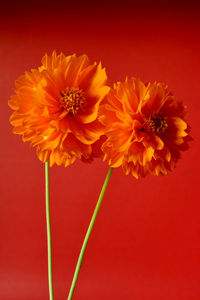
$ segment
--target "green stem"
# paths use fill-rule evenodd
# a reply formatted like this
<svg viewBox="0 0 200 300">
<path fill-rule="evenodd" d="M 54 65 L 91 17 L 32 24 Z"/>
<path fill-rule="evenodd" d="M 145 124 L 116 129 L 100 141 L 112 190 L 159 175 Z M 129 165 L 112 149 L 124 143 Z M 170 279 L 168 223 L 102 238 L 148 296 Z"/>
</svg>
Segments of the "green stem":
<svg viewBox="0 0 200 300">
<path fill-rule="evenodd" d="M 48 273 L 49 291 L 49 296 L 50 300 L 53 300 L 54 298 L 53 294 L 53 290 L 52 271 L 52 262 L 51 243 L 51 234 L 50 215 L 50 209 L 49 198 L 50 200 L 49 193 L 49 161 L 45 162 L 45 181 L 46 199 L 46 214 L 47 232 L 47 239 L 48 257 Z"/>
<path fill-rule="evenodd" d="M 76 284 L 81 266 L 82 264 L 84 255 L 89 238 L 97 215 L 107 186 L 113 170 L 113 168 L 109 168 L 109 170 L 106 177 L 97 203 L 91 220 L 85 237 L 80 253 L 76 267 L 73 279 L 68 297 L 68 300 L 71 300 L 73 295 Z"/>
</svg>

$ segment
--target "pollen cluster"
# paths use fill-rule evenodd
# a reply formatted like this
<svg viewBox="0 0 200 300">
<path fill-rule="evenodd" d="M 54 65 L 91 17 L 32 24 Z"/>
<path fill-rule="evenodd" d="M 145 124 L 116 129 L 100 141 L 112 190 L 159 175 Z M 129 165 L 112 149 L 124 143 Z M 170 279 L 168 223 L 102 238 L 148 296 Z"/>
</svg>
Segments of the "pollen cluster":
<svg viewBox="0 0 200 300">
<path fill-rule="evenodd" d="M 145 129 L 149 130 L 154 133 L 157 134 L 165 133 L 164 132 L 168 126 L 166 119 L 161 113 L 159 113 L 149 117 L 145 122 L 144 125 Z"/>
<path fill-rule="evenodd" d="M 66 89 L 61 92 L 61 96 L 60 101 L 61 107 L 63 107 L 68 113 L 72 113 L 74 116 L 77 112 L 82 111 L 83 111 L 84 107 L 86 104 L 84 93 L 81 89 L 73 87 L 67 87 Z"/>
</svg>

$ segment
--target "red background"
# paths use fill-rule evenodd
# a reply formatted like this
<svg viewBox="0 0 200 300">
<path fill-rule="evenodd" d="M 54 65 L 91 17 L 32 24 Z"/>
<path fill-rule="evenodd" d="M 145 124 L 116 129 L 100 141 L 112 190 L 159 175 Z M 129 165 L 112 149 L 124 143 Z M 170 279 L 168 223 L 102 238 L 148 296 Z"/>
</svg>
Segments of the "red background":
<svg viewBox="0 0 200 300">
<path fill-rule="evenodd" d="M 150 177 L 140 180 L 125 176 L 120 168 L 114 170 L 90 239 L 74 295 L 75 300 L 105 299 L 164 300 L 200 300 L 200 226 L 199 213 L 200 209 L 199 194 L 199 96 L 200 44 L 199 37 L 200 21 L 199 8 L 192 1 L 169 4 L 167 1 L 151 3 L 145 0 L 140 4 L 133 2 L 114 3 L 109 2 L 64 4 L 57 1 L 39 4 L 35 1 L 31 3 L 26 2 L 5 4 L 2 8 L 0 19 L 0 48 L 1 136 L 0 161 L 1 172 L 0 227 L 0 300 L 48 300 L 46 232 L 44 182 L 44 166 L 37 158 L 35 152 L 27 143 L 23 144 L 21 137 L 13 135 L 8 121 L 11 111 L 7 105 L 16 78 L 28 70 L 40 65 L 41 58 L 46 51 L 50 55 L 54 49 L 58 52 L 62 51 L 67 55 L 74 53 L 81 54 L 86 53 L 93 60 L 101 60 L 107 71 L 110 81 L 124 80 L 126 75 L 139 77 L 143 80 L 166 82 L 176 97 L 188 105 L 189 116 L 188 120 L 192 128 L 191 133 L 194 139 L 189 150 L 183 154 L 174 172 L 164 177 Z M 50 171 L 53 272 L 55 300 L 65 300 L 67 296 L 81 245 L 108 168 L 107 164 L 98 160 L 89 165 L 77 161 L 68 168 L 54 166 Z"/>
</svg>

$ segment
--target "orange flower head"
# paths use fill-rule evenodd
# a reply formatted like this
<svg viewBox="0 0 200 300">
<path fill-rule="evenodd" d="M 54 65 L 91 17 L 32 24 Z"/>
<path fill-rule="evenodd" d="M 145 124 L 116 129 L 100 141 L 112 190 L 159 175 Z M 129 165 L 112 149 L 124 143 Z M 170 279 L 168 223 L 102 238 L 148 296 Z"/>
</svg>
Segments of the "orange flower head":
<svg viewBox="0 0 200 300">
<path fill-rule="evenodd" d="M 188 148 L 188 141 L 191 140 L 189 134 L 189 127 L 186 121 L 186 108 L 180 101 L 176 101 L 166 85 L 157 82 L 144 84 L 141 80 L 134 78 L 127 79 L 123 82 L 117 82 L 106 96 L 100 110 L 100 121 L 106 128 L 106 141 L 102 144 L 102 149 L 104 153 L 104 160 L 108 160 L 110 167 L 122 167 L 125 174 L 131 174 L 136 178 L 143 177 L 149 173 L 156 175 L 166 175 L 168 171 L 172 171 L 177 161 L 180 157 L 180 152 Z"/>
<path fill-rule="evenodd" d="M 49 160 L 51 166 L 54 164 L 67 166 L 75 161 L 76 157 L 88 162 L 100 154 L 99 148 L 102 142 L 103 126 L 98 120 L 99 105 L 104 97 L 108 92 L 109 88 L 106 84 L 107 78 L 105 70 L 101 67 L 101 63 L 97 64 L 96 63 L 90 64 L 88 57 L 84 55 L 77 57 L 76 55 L 66 56 L 61 53 L 58 56 L 54 50 L 52 56 L 45 55 L 42 59 L 42 65 L 37 69 L 33 69 L 17 79 L 16 84 L 15 93 L 10 98 L 9 105 L 14 111 L 10 118 L 10 122 L 14 126 L 13 133 L 22 135 L 23 141 L 29 141 L 32 146 L 37 146 L 37 155 L 42 162 Z"/>
</svg>

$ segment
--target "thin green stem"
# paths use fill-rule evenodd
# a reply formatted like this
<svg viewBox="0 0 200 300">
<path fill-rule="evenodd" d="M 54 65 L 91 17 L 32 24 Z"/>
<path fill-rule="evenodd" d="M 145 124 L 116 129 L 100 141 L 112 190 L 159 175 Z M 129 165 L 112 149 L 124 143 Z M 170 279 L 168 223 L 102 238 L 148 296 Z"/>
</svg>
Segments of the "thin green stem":
<svg viewBox="0 0 200 300">
<path fill-rule="evenodd" d="M 51 234 L 50 215 L 50 206 L 49 199 L 50 201 L 49 192 L 49 161 L 45 162 L 45 182 L 46 200 L 46 214 L 47 232 L 47 240 L 48 258 L 48 273 L 49 291 L 49 296 L 50 300 L 53 300 L 54 298 L 53 294 L 53 290 L 52 271 L 52 260 L 51 241 Z"/>
<path fill-rule="evenodd" d="M 71 300 L 73 295 L 76 284 L 81 266 L 82 264 L 84 255 L 89 238 L 97 216 L 102 200 L 108 184 L 110 178 L 113 170 L 113 168 L 109 168 L 109 170 L 106 177 L 97 203 L 91 220 L 85 237 L 80 253 L 76 267 L 73 279 L 68 297 L 68 300 Z"/>
</svg>

